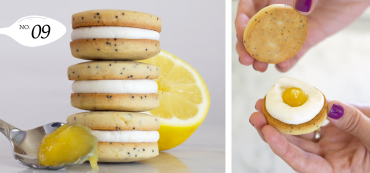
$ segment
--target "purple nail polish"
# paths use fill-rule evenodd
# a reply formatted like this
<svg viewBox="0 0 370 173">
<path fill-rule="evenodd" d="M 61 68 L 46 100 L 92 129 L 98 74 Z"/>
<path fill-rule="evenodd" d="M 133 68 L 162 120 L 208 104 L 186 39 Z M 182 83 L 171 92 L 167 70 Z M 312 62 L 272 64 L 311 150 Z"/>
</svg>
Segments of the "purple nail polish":
<svg viewBox="0 0 370 173">
<path fill-rule="evenodd" d="M 335 119 L 338 119 L 342 117 L 344 113 L 344 111 L 343 107 L 336 103 L 334 103 L 328 115 L 328 117 Z"/>
<path fill-rule="evenodd" d="M 295 7 L 298 11 L 305 12 L 309 12 L 311 7 L 312 1 L 313 0 L 297 0 Z"/>
</svg>

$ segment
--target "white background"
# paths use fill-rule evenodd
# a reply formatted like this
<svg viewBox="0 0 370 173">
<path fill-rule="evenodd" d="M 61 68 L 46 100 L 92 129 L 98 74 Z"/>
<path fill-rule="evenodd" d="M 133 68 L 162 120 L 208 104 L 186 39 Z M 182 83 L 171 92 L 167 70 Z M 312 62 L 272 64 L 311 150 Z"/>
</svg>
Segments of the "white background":
<svg viewBox="0 0 370 173">
<path fill-rule="evenodd" d="M 369 78 L 370 70 L 369 66 L 370 62 L 369 52 L 370 44 L 370 8 L 358 19 L 348 27 L 320 43 L 310 50 L 306 54 L 293 69 L 286 73 L 279 73 L 272 64 L 265 73 L 254 71 L 252 67 L 243 66 L 239 62 L 235 47 L 237 41 L 234 23 L 237 9 L 238 1 L 232 1 L 233 27 L 231 36 L 233 45 L 232 50 L 232 108 L 233 112 L 232 127 L 232 136 L 233 140 L 232 151 L 232 161 L 233 173 L 284 173 L 295 172 L 281 159 L 274 154 L 266 143 L 261 140 L 256 130 L 249 122 L 249 117 L 255 111 L 255 102 L 259 99 L 264 97 L 270 87 L 281 77 L 286 76 L 296 78 L 314 86 L 324 93 L 328 100 L 338 100 L 346 102 L 354 102 L 369 103 L 370 89 L 370 82 Z"/>
<path fill-rule="evenodd" d="M 193 163 L 191 157 L 202 158 L 202 153 L 187 156 L 183 161 L 187 165 L 205 165 L 200 170 L 205 170 L 207 166 L 214 165 L 220 172 L 224 172 L 225 132 L 225 48 L 225 1 L 202 0 L 174 1 L 169 0 L 155 1 L 146 0 L 136 1 L 122 0 L 118 1 L 108 0 L 104 1 L 90 0 L 65 0 L 61 1 L 34 0 L 30 1 L 7 1 L 1 5 L 0 16 L 0 28 L 9 26 L 22 17 L 30 15 L 37 15 L 49 17 L 63 23 L 67 29 L 66 34 L 60 39 L 50 44 L 32 48 L 22 46 L 6 35 L 0 35 L 0 48 L 1 52 L 0 65 L 0 103 L 1 113 L 0 118 L 22 129 L 28 129 L 51 122 L 58 121 L 65 122 L 68 116 L 82 111 L 70 106 L 71 83 L 67 77 L 67 68 L 71 65 L 84 61 L 72 57 L 69 46 L 71 29 L 71 14 L 87 10 L 98 9 L 123 9 L 144 12 L 159 16 L 162 20 L 162 31 L 160 35 L 161 48 L 172 53 L 190 64 L 201 74 L 207 85 L 210 93 L 211 101 L 209 112 L 204 122 L 193 135 L 179 147 L 168 151 L 174 153 L 185 150 L 194 151 L 208 151 L 217 153 L 217 161 L 211 163 L 203 162 Z M 6 138 L 0 134 L 0 152 L 4 155 L 11 155 L 11 148 Z"/>
</svg>

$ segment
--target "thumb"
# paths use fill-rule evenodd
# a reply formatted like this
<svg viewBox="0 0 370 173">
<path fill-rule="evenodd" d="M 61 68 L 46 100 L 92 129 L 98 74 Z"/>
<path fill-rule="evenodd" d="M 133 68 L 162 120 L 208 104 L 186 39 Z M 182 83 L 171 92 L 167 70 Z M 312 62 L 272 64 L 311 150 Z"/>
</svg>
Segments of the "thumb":
<svg viewBox="0 0 370 173">
<path fill-rule="evenodd" d="M 299 11 L 302 15 L 309 15 L 314 9 L 316 5 L 318 0 L 294 0 L 294 5 L 295 9 Z"/>
<path fill-rule="evenodd" d="M 370 140 L 369 136 L 370 130 L 370 119 L 367 117 L 360 111 L 356 108 L 338 101 L 333 101 L 328 104 L 328 110 L 330 110 L 328 114 L 329 120 L 332 123 L 340 129 L 353 135 L 359 138 L 368 150 L 370 150 Z"/>
</svg>

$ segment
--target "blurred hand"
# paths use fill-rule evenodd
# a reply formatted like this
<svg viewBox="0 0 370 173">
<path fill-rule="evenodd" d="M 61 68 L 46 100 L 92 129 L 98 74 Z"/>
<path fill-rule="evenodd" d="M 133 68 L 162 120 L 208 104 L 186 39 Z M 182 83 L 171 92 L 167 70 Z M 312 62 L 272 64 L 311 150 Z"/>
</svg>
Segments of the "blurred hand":
<svg viewBox="0 0 370 173">
<path fill-rule="evenodd" d="M 272 4 L 286 4 L 296 8 L 301 14 L 306 15 L 309 21 L 309 28 L 307 38 L 305 43 L 299 52 L 292 58 L 284 62 L 275 65 L 278 71 L 283 72 L 290 70 L 305 53 L 312 47 L 329 36 L 344 28 L 361 15 L 364 10 L 370 5 L 370 0 L 240 0 L 238 7 L 237 17 L 236 18 L 235 23 L 238 41 L 236 45 L 236 48 L 239 55 L 239 60 L 241 64 L 248 66 L 253 64 L 253 68 L 258 71 L 263 72 L 267 70 L 268 64 L 256 60 L 248 54 L 243 44 L 243 34 L 246 26 L 251 17 L 263 8 Z M 308 3 L 308 5 L 304 4 Z"/>
<path fill-rule="evenodd" d="M 321 128 L 321 138 L 318 143 L 313 143 L 314 133 L 295 136 L 283 134 L 267 123 L 262 111 L 262 105 L 263 99 L 259 99 L 256 104 L 256 108 L 258 112 L 253 113 L 250 118 L 250 122 L 256 129 L 264 141 L 268 143 L 273 152 L 284 160 L 290 166 L 296 171 L 301 173 L 308 172 L 323 172 L 327 173 L 344 172 L 370 172 L 370 106 L 351 106 L 337 101 L 333 101 L 328 104 L 328 118 L 330 122 L 327 126 Z"/>
</svg>

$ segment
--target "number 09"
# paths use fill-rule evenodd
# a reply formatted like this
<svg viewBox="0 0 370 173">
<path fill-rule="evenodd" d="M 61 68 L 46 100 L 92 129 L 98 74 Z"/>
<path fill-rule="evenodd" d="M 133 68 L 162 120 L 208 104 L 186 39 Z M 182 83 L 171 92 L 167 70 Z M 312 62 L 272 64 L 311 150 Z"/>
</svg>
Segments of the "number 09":
<svg viewBox="0 0 370 173">
<path fill-rule="evenodd" d="M 44 39 L 48 37 L 50 33 L 51 29 L 49 25 L 44 25 L 41 29 L 41 26 L 39 25 L 35 25 L 32 30 L 32 33 L 31 34 L 34 39 L 37 39 L 39 36 L 40 38 L 41 32 L 48 35 L 44 36 L 46 37 L 41 36 L 42 39 Z M 37 29 L 38 27 L 38 33 L 36 37 L 35 36 L 35 32 L 36 29 L 35 29 L 37 26 Z M 46 29 L 47 26 L 47 31 Z"/>
</svg>

